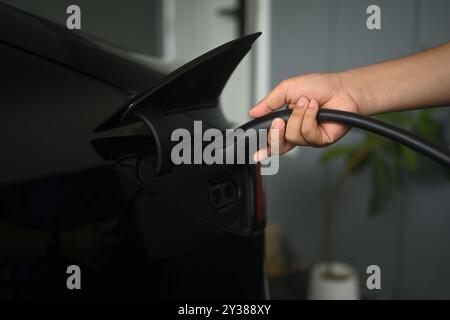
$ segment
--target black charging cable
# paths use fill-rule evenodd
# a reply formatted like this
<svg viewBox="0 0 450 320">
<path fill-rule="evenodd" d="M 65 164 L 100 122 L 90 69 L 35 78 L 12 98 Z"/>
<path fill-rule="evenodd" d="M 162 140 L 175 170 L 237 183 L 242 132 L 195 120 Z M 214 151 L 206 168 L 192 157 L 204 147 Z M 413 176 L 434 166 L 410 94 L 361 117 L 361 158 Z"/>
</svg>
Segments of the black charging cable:
<svg viewBox="0 0 450 320">
<path fill-rule="evenodd" d="M 322 109 L 318 111 L 317 120 L 319 123 L 330 122 L 340 123 L 349 126 L 361 129 L 380 135 L 398 143 L 402 144 L 450 168 L 450 149 L 446 149 L 433 143 L 406 130 L 385 122 L 372 118 L 354 113 L 337 110 L 326 109 Z M 292 112 L 291 108 L 280 111 L 276 111 L 264 116 L 248 122 L 239 128 L 245 131 L 249 129 L 269 129 L 274 118 L 282 118 L 286 123 Z"/>
</svg>

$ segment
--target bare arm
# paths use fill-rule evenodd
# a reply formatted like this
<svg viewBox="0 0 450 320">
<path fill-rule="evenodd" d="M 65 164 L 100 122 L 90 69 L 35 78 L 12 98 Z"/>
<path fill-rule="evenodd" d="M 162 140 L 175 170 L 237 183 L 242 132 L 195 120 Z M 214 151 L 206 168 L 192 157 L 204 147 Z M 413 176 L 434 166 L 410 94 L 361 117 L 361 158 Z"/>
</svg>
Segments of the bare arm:
<svg viewBox="0 0 450 320">
<path fill-rule="evenodd" d="M 267 114 L 287 104 L 293 111 L 287 123 L 280 119 L 275 119 L 272 124 L 272 128 L 279 130 L 279 152 L 283 154 L 298 145 L 305 145 L 319 147 L 326 146 L 337 141 L 346 134 L 349 128 L 343 125 L 335 123 L 317 123 L 316 118 L 319 108 L 326 108 L 371 115 L 387 112 L 450 104 L 450 42 L 440 46 L 417 54 L 386 62 L 353 69 L 338 73 L 317 73 L 300 76 L 285 80 L 273 89 L 266 97 L 250 110 L 249 114 L 253 117 L 259 117 Z M 270 148 L 257 153 L 256 160 L 260 160 L 270 153 Z"/>
<path fill-rule="evenodd" d="M 368 114 L 376 114 L 393 111 L 398 111 L 433 106 L 441 106 L 450 103 L 450 42 L 438 47 L 413 55 L 398 59 L 354 69 L 343 72 L 342 76 L 350 82 L 355 82 L 351 86 L 355 96 L 360 98 L 361 112 Z"/>
</svg>

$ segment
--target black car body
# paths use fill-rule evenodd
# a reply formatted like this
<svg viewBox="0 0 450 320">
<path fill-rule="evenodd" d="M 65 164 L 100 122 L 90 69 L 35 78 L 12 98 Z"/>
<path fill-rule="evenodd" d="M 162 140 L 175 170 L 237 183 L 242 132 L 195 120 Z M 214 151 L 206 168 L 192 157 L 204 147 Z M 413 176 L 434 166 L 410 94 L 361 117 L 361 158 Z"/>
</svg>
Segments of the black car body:
<svg viewBox="0 0 450 320">
<path fill-rule="evenodd" d="M 194 120 L 200 120 L 212 127 L 223 129 L 228 126 L 218 106 L 218 97 L 230 74 L 250 47 L 256 36 L 239 39 L 197 59 L 168 76 L 124 51 L 101 41 L 7 6 L 0 4 L 0 61 L 1 65 L 0 122 L 1 133 L 0 218 L 6 217 L 33 228 L 60 231 L 93 221 L 119 220 L 116 231 L 121 241 L 116 260 L 101 272 L 82 267 L 84 283 L 82 290 L 69 291 L 66 286 L 66 266 L 75 262 L 62 259 L 38 261 L 21 265 L 5 263 L 12 272 L 0 284 L 16 297 L 118 298 L 264 298 L 263 260 L 264 254 L 264 219 L 261 182 L 256 165 L 241 165 L 231 169 L 198 165 L 174 167 L 164 174 L 157 175 L 152 170 L 158 152 L 152 132 L 136 121 L 121 121 L 125 111 L 138 102 L 145 102 L 142 109 L 153 105 L 161 118 L 172 126 L 189 128 Z M 213 201 L 231 191 L 231 200 L 222 204 Z"/>
</svg>

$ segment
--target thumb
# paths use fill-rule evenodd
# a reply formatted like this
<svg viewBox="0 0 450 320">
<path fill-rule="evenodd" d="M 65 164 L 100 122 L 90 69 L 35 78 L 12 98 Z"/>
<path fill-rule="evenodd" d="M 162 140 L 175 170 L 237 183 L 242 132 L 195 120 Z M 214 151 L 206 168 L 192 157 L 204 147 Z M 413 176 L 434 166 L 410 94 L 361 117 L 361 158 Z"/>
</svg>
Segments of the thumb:
<svg viewBox="0 0 450 320">
<path fill-rule="evenodd" d="M 262 100 L 252 108 L 249 112 L 249 116 L 254 118 L 263 116 L 281 107 L 287 103 L 287 79 L 278 85 Z"/>
</svg>

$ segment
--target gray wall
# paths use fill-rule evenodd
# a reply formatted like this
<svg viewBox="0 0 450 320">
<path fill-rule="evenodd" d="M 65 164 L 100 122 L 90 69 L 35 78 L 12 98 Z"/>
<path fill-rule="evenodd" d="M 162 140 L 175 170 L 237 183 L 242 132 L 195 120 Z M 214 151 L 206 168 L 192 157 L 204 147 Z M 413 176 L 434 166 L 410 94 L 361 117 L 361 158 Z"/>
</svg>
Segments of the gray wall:
<svg viewBox="0 0 450 320">
<path fill-rule="evenodd" d="M 334 217 L 333 240 L 336 260 L 347 262 L 358 268 L 364 285 L 366 277 L 365 272 L 367 266 L 373 264 L 380 265 L 382 272 L 382 290 L 376 292 L 364 290 L 364 294 L 376 298 L 450 298 L 450 197 L 450 183 L 440 177 L 441 173 L 435 166 L 408 180 L 406 188 L 396 193 L 385 211 L 376 217 L 369 217 L 367 213 L 367 202 L 370 192 L 370 173 L 362 172 L 348 179 L 342 192 Z M 450 2 L 443 0 L 412 1 L 408 0 L 384 1 L 349 0 L 272 0 L 272 80 L 274 85 L 284 78 L 309 72 L 324 71 L 336 71 L 397 57 L 445 42 L 450 40 Z M 265 178 L 269 220 L 282 226 L 288 247 L 294 258 L 309 266 L 321 260 L 323 210 L 333 182 L 343 164 L 322 165 L 319 161 L 322 150 L 307 148 L 298 149 L 281 159 L 279 175 Z M 382 12 L 382 30 L 372 32 L 366 28 L 366 8 L 371 4 L 379 4 Z M 355 129 L 341 143 L 345 144 L 361 137 Z M 440 111 L 442 116 L 450 120 L 449 109 Z"/>
<path fill-rule="evenodd" d="M 65 25 L 68 15 L 66 12 L 67 7 L 72 4 L 77 5 L 81 8 L 81 30 L 84 32 L 125 48 L 155 56 L 162 56 L 162 17 L 161 13 L 162 7 L 162 0 L 130 0 L 126 1 L 90 0 L 0 0 L 1 2 L 50 20 Z"/>
</svg>

